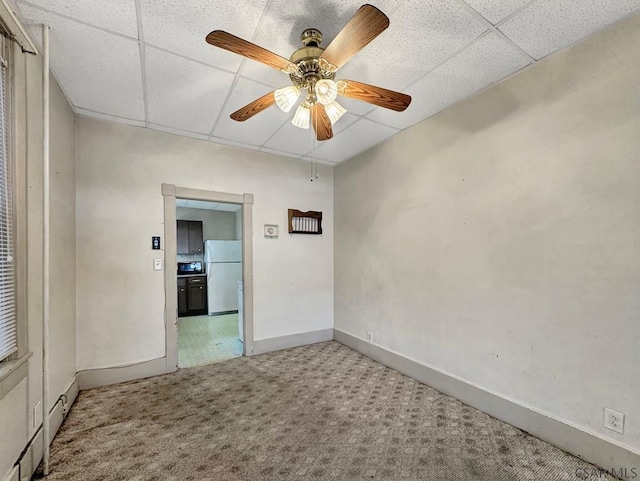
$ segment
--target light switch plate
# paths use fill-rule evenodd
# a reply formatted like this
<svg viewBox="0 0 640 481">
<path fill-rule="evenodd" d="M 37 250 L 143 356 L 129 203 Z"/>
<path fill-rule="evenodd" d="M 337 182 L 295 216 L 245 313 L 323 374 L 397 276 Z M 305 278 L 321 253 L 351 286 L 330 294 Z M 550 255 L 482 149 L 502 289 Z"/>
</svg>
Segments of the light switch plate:
<svg viewBox="0 0 640 481">
<path fill-rule="evenodd" d="M 163 260 L 160 258 L 156 258 L 158 259 L 154 259 L 154 270 L 159 271 L 163 269 Z"/>
</svg>

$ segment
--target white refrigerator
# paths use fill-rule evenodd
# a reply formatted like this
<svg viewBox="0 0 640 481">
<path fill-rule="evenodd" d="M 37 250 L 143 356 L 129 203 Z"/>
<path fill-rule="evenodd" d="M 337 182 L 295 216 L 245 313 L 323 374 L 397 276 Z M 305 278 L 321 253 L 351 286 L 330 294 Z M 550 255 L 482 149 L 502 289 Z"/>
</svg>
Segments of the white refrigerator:
<svg viewBox="0 0 640 481">
<path fill-rule="evenodd" d="M 238 311 L 238 300 L 237 291 L 238 281 L 242 281 L 242 241 L 205 240 L 205 257 L 207 280 L 207 291 L 208 311 L 209 315 L 233 312 Z"/>
</svg>

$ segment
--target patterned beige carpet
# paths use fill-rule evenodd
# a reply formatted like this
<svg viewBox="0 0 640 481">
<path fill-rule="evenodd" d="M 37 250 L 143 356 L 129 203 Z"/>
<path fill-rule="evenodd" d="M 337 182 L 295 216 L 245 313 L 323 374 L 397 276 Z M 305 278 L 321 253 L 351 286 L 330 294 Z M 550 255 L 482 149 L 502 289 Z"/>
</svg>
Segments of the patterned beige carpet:
<svg viewBox="0 0 640 481">
<path fill-rule="evenodd" d="M 437 481 L 452 480 L 512 481 L 593 479 L 583 475 L 597 469 L 535 438 L 375 362 L 333 341 L 249 358 L 242 357 L 202 367 L 181 370 L 177 373 L 82 392 L 52 445 L 50 480 L 205 481 L 340 480 Z M 604 473 L 598 480 L 613 480 Z"/>
<path fill-rule="evenodd" d="M 243 351 L 243 343 L 239 340 L 238 321 L 238 313 L 214 316 L 194 316 L 178 318 L 178 351 L 179 367 L 190 367 L 208 364 L 241 356 Z"/>
</svg>

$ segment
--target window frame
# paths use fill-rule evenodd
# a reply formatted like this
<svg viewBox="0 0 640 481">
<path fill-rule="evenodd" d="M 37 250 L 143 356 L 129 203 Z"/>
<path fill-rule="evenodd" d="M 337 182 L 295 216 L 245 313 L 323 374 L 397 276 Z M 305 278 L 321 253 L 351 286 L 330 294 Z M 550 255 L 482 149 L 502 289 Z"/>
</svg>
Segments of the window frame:
<svg viewBox="0 0 640 481">
<path fill-rule="evenodd" d="M 0 362 L 0 400 L 27 376 L 28 366 L 27 360 L 33 355 L 28 349 L 27 306 L 27 170 L 26 161 L 27 125 L 26 100 L 24 88 L 17 89 L 16 77 L 22 79 L 26 74 L 26 62 L 17 63 L 16 58 L 21 52 L 18 38 L 22 38 L 22 30 L 11 11 L 4 9 L 4 4 L 0 4 L 0 34 L 3 38 L 0 53 L 7 63 L 5 90 L 7 143 L 7 153 L 10 159 L 11 169 L 13 205 L 13 218 L 16 320 L 17 334 L 17 351 Z M 19 37 L 13 36 L 12 31 L 19 31 Z M 18 106 L 17 98 L 22 100 Z M 23 126 L 22 130 L 18 128 L 19 124 Z"/>
<path fill-rule="evenodd" d="M 3 233 L 4 225 L 8 226 L 6 238 L 8 244 L 6 252 L 7 259 L 1 259 L 8 264 L 3 269 L 3 279 L 0 289 L 4 286 L 9 290 L 13 289 L 13 294 L 7 297 L 9 303 L 13 305 L 13 319 L 6 319 L 2 322 L 7 322 L 10 330 L 12 325 L 14 330 L 13 337 L 14 344 L 8 354 L 1 354 L 0 363 L 15 359 L 18 352 L 18 331 L 16 283 L 16 263 L 15 240 L 16 235 L 15 226 L 14 188 L 15 164 L 12 148 L 12 130 L 11 125 L 12 101 L 12 87 L 11 76 L 13 70 L 10 63 L 11 57 L 8 35 L 4 28 L 0 28 L 0 78 L 3 94 L 0 98 L 0 134 L 5 138 L 0 138 L 0 144 L 4 144 L 3 149 L 3 163 L 4 181 L 0 182 L 0 192 L 4 201 L 5 196 L 9 205 L 4 206 L 1 213 L 3 217 L 6 209 L 6 223 L 2 221 Z M 11 276 L 10 283 L 5 284 L 4 274 Z M 4 292 L 1 298 L 5 299 Z"/>
</svg>

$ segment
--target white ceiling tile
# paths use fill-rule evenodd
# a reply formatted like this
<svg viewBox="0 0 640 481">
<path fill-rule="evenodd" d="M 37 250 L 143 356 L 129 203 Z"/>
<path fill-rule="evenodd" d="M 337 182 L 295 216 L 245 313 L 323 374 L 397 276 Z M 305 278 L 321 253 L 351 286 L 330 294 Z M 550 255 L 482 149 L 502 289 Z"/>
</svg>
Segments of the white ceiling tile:
<svg viewBox="0 0 640 481">
<path fill-rule="evenodd" d="M 81 0 L 17 0 L 21 15 L 30 23 L 51 25 L 51 68 L 78 113 L 135 125 L 146 125 L 140 54 L 136 8 L 140 3 L 145 51 L 149 128 L 232 146 L 334 164 L 357 154 L 395 134 L 504 78 L 527 64 L 527 59 L 504 38 L 486 31 L 487 25 L 469 7 L 475 9 L 534 57 L 540 58 L 640 9 L 640 0 L 484 0 L 372 0 L 374 4 L 390 17 L 390 27 L 339 70 L 337 79 L 346 78 L 407 93 L 413 97 L 412 105 L 401 114 L 345 97 L 338 100 L 349 111 L 334 127 L 335 138 L 317 145 L 311 131 L 300 131 L 289 124 L 294 112 L 284 113 L 274 106 L 242 123 L 230 120 L 229 114 L 277 87 L 291 84 L 284 73 L 206 44 L 205 37 L 211 30 L 222 29 L 288 58 L 301 44 L 299 37 L 304 28 L 314 27 L 323 31 L 325 48 L 362 4 L 362 0 L 335 0 L 292 2 L 288 0 L 200 0 L 189 2 L 177 0 L 106 0 L 100 3 Z M 31 27 L 34 37 L 40 42 L 40 28 Z"/>
<path fill-rule="evenodd" d="M 357 120 L 358 120 L 358 116 L 352 114 L 347 111 L 332 127 L 333 131 L 335 136 L 336 135 L 349 126 Z"/>
<path fill-rule="evenodd" d="M 329 141 L 325 142 L 307 156 L 331 162 L 338 163 L 348 159 L 384 141 L 398 132 L 396 129 L 378 124 L 366 119 L 360 119 L 349 126 Z"/>
<path fill-rule="evenodd" d="M 223 69 L 236 72 L 243 57 L 205 43 L 205 36 L 213 30 L 223 30 L 251 41 L 267 0 L 238 1 L 234 0 L 202 0 L 187 2 L 179 0 L 141 0 L 142 5 L 143 28 L 145 41 L 150 44 Z"/>
<path fill-rule="evenodd" d="M 508 16 L 517 10 L 534 0 L 465 0 L 467 4 L 468 4 L 488 20 L 495 25 Z"/>
<path fill-rule="evenodd" d="M 119 117 L 136 120 L 144 120 L 144 109 L 142 85 L 142 76 L 138 43 L 64 18 L 23 4 L 21 9 L 22 13 L 29 23 L 40 24 L 44 23 L 50 25 L 50 51 L 51 67 L 73 104 L 78 107 Z M 41 28 L 32 24 L 31 31 L 37 42 L 41 43 Z"/>
<path fill-rule="evenodd" d="M 230 114 L 269 92 L 271 88 L 245 79 L 240 79 L 235 86 L 231 93 L 224 112 L 219 121 L 213 133 L 214 136 L 238 142 L 246 143 L 252 145 L 261 145 L 271 137 L 294 112 L 284 113 L 274 105 L 242 122 L 235 121 L 230 118 Z"/>
<path fill-rule="evenodd" d="M 290 122 L 286 122 L 270 140 L 265 145 L 265 147 L 278 151 L 301 155 L 308 153 L 318 147 L 322 142 L 316 140 L 315 134 L 312 128 L 306 130 L 295 127 Z M 358 117 L 349 113 L 345 113 L 333 126 L 334 135 L 336 134 L 357 120 Z"/>
<path fill-rule="evenodd" d="M 411 106 L 403 114 L 379 108 L 367 117 L 398 128 L 406 128 L 448 107 L 490 85 L 501 80 L 529 63 L 526 58 L 512 47 L 499 34 L 489 33 L 456 56 L 407 89 L 412 98 Z"/>
<path fill-rule="evenodd" d="M 294 51 L 302 46 L 300 35 L 306 28 L 317 28 L 322 32 L 323 36 L 322 46 L 326 48 L 333 39 L 364 2 L 360 0 L 333 0 L 318 2 L 294 2 L 290 0 L 273 0 L 267 9 L 254 39 L 243 37 L 285 58 L 289 58 Z M 290 82 L 287 75 L 259 63 L 248 60 L 245 64 L 241 72 L 243 76 L 277 87 L 288 85 Z M 383 0 L 370 2 L 387 15 L 399 5 L 402 0 Z M 235 32 L 230 30 L 234 35 L 243 36 Z"/>
<path fill-rule="evenodd" d="M 316 139 L 312 128 L 306 129 L 301 129 L 296 127 L 287 121 L 278 131 L 265 145 L 267 148 L 278 151 L 287 152 L 291 154 L 300 156 L 307 153 L 316 148 L 319 143 Z"/>
<path fill-rule="evenodd" d="M 95 26 L 138 39 L 137 21 L 135 0 L 115 0 L 96 2 L 92 2 L 85 0 L 30 0 L 26 2 L 19 2 L 19 7 L 22 11 L 23 6 L 35 6 L 88 23 Z"/>
<path fill-rule="evenodd" d="M 500 25 L 500 30 L 521 47 L 535 58 L 539 59 L 555 51 L 570 45 L 590 34 L 630 14 L 640 10 L 640 0 L 539 0 L 528 7 L 517 15 Z"/>
<path fill-rule="evenodd" d="M 158 124 L 195 133 L 208 134 L 211 130 L 232 84 L 234 76 L 228 73 L 151 47 L 146 47 L 146 62 L 148 93 L 148 107 L 149 121 Z"/>
<path fill-rule="evenodd" d="M 486 30 L 486 26 L 475 18 L 472 14 L 459 3 L 449 0 L 423 0 L 406 2 L 390 16 L 390 27 L 338 72 L 338 77 L 355 80 L 390 89 L 400 91 L 454 54 Z"/>
</svg>

